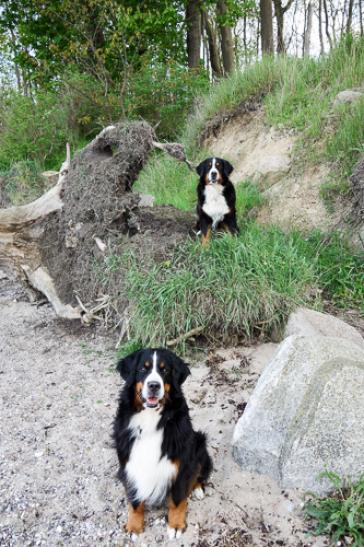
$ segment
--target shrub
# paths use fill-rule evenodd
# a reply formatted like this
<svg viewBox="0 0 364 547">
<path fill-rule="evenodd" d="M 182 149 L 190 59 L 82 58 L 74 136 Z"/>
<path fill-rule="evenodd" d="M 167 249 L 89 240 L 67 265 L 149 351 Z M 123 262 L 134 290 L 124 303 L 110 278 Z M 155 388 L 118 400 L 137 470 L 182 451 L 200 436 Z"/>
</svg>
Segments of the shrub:
<svg viewBox="0 0 364 547">
<path fill-rule="evenodd" d="M 126 115 L 130 118 L 141 117 L 154 126 L 160 139 L 173 140 L 180 134 L 185 122 L 186 115 L 191 107 L 195 98 L 205 92 L 209 85 L 207 73 L 203 71 L 191 71 L 175 62 L 153 64 L 146 58 L 143 67 L 131 77 L 125 105 Z"/>
<path fill-rule="evenodd" d="M 348 483 L 342 479 L 335 473 L 326 471 L 320 475 L 323 478 L 327 478 L 335 489 L 331 496 L 324 498 L 315 497 L 305 504 L 305 512 L 307 517 L 316 521 L 315 535 L 328 534 L 332 545 L 336 545 L 341 539 L 348 539 L 353 547 L 361 547 L 364 543 L 364 474 L 355 485 Z"/>
</svg>

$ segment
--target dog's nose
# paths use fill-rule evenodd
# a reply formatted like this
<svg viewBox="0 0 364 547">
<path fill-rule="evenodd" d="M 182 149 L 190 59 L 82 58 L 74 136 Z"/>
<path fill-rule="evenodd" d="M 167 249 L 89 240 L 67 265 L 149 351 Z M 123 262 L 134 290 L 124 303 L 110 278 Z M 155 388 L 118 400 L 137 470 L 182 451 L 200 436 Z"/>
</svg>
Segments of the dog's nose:
<svg viewBox="0 0 364 547">
<path fill-rule="evenodd" d="M 151 381 L 147 383 L 148 389 L 149 389 L 151 393 L 157 393 L 161 387 L 159 382 L 157 382 Z"/>
</svg>

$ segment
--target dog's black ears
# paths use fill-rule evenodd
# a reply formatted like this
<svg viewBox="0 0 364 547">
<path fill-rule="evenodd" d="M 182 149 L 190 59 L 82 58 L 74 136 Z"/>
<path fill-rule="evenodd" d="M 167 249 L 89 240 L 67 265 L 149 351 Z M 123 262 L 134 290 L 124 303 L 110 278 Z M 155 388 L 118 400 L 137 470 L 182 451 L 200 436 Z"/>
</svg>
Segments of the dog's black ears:
<svg viewBox="0 0 364 547">
<path fill-rule="evenodd" d="M 197 173 L 200 177 L 204 174 L 205 168 L 206 160 L 204 160 L 196 167 L 196 171 Z"/>
<path fill-rule="evenodd" d="M 186 363 L 180 358 L 173 353 L 173 360 L 172 377 L 175 385 L 180 387 L 191 373 L 188 364 Z"/>
<path fill-rule="evenodd" d="M 134 378 L 136 366 L 137 363 L 142 350 L 137 350 L 131 354 L 119 360 L 116 367 L 117 370 L 120 374 L 122 378 L 126 381 L 131 380 L 129 379 Z"/>
<path fill-rule="evenodd" d="M 223 164 L 223 171 L 226 176 L 229 176 L 233 170 L 234 169 L 230 162 L 226 160 L 222 160 Z"/>
</svg>

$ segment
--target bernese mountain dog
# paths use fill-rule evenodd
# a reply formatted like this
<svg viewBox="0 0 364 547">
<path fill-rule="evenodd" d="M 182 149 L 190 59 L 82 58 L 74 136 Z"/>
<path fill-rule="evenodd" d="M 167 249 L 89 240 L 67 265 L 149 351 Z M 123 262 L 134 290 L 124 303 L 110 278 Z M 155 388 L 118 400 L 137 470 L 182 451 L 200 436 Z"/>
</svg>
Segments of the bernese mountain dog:
<svg viewBox="0 0 364 547">
<path fill-rule="evenodd" d="M 206 438 L 204 434 L 193 429 L 188 409 L 181 386 L 190 373 L 188 365 L 171 351 L 163 348 L 147 348 L 135 352 L 118 362 L 117 368 L 125 382 L 120 395 L 119 405 L 114 424 L 113 436 L 120 466 L 118 475 L 125 488 L 128 501 L 128 516 L 126 530 L 134 541 L 144 528 L 144 506 L 160 506 L 166 499 L 168 507 L 168 539 L 179 538 L 186 526 L 187 498 L 193 491 L 198 500 L 203 498 L 203 489 L 212 469 L 212 462 L 206 448 Z"/>
<path fill-rule="evenodd" d="M 204 160 L 197 166 L 196 170 L 200 178 L 197 188 L 197 197 L 198 195 L 197 210 L 198 220 L 196 228 L 197 232 L 202 234 L 202 244 L 206 246 L 211 236 L 211 231 L 217 229 L 221 229 L 236 235 L 239 231 L 236 219 L 236 208 L 235 210 L 236 198 L 235 189 L 233 183 L 229 180 L 229 176 L 233 170 L 232 165 L 226 160 L 216 157 L 212 157 Z"/>
</svg>

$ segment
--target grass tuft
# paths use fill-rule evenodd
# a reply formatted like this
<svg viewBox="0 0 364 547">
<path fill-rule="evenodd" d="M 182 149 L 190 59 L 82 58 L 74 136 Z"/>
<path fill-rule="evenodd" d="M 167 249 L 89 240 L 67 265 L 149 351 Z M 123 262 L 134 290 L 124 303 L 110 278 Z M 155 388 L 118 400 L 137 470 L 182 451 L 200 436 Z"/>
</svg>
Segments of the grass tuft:
<svg viewBox="0 0 364 547">
<path fill-rule="evenodd" d="M 315 520 L 316 524 L 315 535 L 328 534 L 333 546 L 345 538 L 345 544 L 349 543 L 354 547 L 361 547 L 364 543 L 364 474 L 355 485 L 345 482 L 340 476 L 333 472 L 326 471 L 319 476 L 328 479 L 335 490 L 330 497 L 322 498 L 315 497 L 305 504 L 305 512 L 307 517 Z"/>
<path fill-rule="evenodd" d="M 310 300 L 310 291 L 315 284 L 314 269 L 294 244 L 294 238 L 274 228 L 264 229 L 253 223 L 248 223 L 239 237 L 215 236 L 208 249 L 203 249 L 199 242 L 190 240 L 176 250 L 172 259 L 162 264 L 141 264 L 129 256 L 129 270 L 126 281 L 128 296 L 132 303 L 133 317 L 131 324 L 131 337 L 145 345 L 163 344 L 167 341 L 187 332 L 196 327 L 203 327 L 205 336 L 212 341 L 225 341 L 234 336 L 249 338 L 258 335 L 266 336 L 275 328 L 279 327 L 293 308 Z"/>
</svg>

